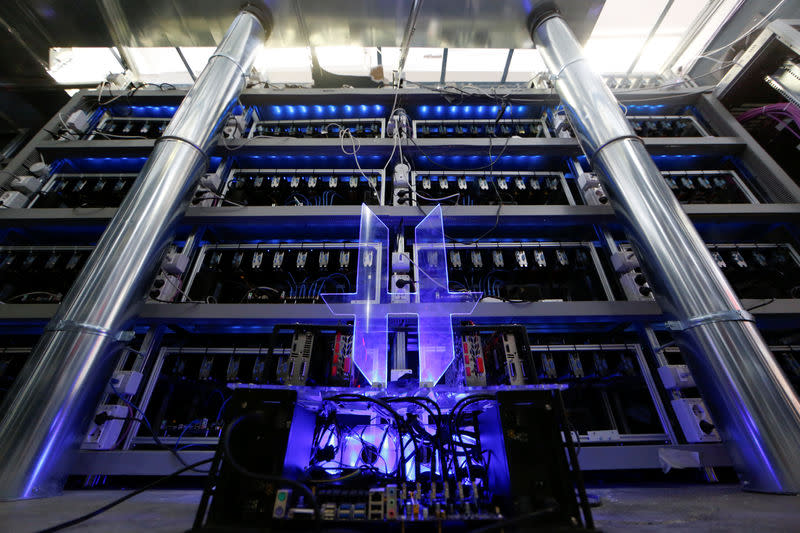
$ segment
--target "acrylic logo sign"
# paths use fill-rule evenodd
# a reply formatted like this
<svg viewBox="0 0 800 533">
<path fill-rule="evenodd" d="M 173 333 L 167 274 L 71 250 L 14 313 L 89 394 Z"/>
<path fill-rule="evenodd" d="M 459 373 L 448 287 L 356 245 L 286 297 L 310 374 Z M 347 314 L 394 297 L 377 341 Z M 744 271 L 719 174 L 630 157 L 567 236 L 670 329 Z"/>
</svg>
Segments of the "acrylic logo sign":
<svg viewBox="0 0 800 533">
<path fill-rule="evenodd" d="M 410 293 L 393 293 L 388 290 L 391 258 L 388 229 L 366 205 L 362 205 L 355 293 L 326 293 L 321 295 L 333 314 L 354 316 L 353 349 L 352 360 L 372 386 L 385 386 L 388 381 L 388 315 L 415 315 L 418 322 L 419 372 L 421 386 L 434 386 L 454 359 L 454 345 L 452 315 L 470 315 L 483 294 L 468 292 L 450 292 L 448 286 L 447 261 L 441 207 L 434 208 L 415 229 L 415 261 L 416 270 L 415 291 Z"/>
</svg>

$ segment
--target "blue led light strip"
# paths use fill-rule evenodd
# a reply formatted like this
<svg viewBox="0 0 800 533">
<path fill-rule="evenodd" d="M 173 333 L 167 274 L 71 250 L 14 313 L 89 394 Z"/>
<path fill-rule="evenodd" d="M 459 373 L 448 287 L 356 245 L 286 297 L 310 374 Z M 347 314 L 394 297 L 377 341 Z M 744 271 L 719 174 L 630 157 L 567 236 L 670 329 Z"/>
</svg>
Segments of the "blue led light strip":
<svg viewBox="0 0 800 533">
<path fill-rule="evenodd" d="M 259 109 L 259 120 L 286 120 L 306 118 L 323 119 L 350 118 L 383 118 L 385 111 L 384 106 L 379 104 L 369 105 L 360 105 L 278 105 L 264 106 Z"/>
<path fill-rule="evenodd" d="M 502 106 L 498 105 L 438 105 L 434 106 L 428 105 L 422 105 L 417 108 L 416 118 L 423 119 L 441 118 L 442 119 L 468 119 L 472 118 L 491 119 L 497 118 Z M 501 118 L 529 118 L 529 107 L 524 105 L 508 105 L 505 109 Z"/>
</svg>

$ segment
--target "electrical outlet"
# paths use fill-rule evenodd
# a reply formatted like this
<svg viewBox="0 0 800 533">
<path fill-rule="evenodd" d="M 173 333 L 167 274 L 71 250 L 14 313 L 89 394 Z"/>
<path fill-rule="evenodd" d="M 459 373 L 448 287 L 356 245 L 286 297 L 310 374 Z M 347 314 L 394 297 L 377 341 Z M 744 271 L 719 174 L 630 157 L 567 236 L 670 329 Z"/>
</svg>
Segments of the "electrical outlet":
<svg viewBox="0 0 800 533">
<path fill-rule="evenodd" d="M 112 418 L 99 425 L 95 423 L 93 419 L 88 432 L 81 446 L 82 449 L 107 450 L 112 449 L 118 440 L 123 427 L 126 421 L 117 419 L 129 417 L 128 407 L 124 405 L 105 405 L 96 410 L 95 417 L 103 413 Z"/>
<path fill-rule="evenodd" d="M 719 442 L 721 439 L 708 413 L 705 405 L 702 399 L 696 398 L 682 398 L 673 400 L 671 404 L 687 441 L 691 443 L 708 442 Z"/>
</svg>

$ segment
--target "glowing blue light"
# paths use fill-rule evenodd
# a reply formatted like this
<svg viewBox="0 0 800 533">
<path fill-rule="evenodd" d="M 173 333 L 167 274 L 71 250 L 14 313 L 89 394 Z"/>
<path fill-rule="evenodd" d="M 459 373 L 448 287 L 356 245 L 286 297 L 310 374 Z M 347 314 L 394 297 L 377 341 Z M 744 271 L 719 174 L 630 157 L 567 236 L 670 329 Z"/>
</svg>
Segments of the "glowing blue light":
<svg viewBox="0 0 800 533">
<path fill-rule="evenodd" d="M 471 314 L 482 295 L 481 293 L 443 291 L 442 287 L 449 287 L 441 205 L 437 205 L 415 228 L 415 239 L 414 246 L 421 275 L 417 277 L 418 291 L 416 295 L 420 305 L 418 315 L 419 369 L 420 381 L 422 385 L 432 386 L 436 384 L 454 359 L 454 337 L 452 323 L 454 314 Z"/>
<path fill-rule="evenodd" d="M 307 106 L 303 105 L 300 105 L 299 108 L 300 113 L 303 115 L 307 115 L 308 111 L 308 110 Z"/>
<path fill-rule="evenodd" d="M 94 172 L 99 173 L 103 172 L 114 173 L 137 173 L 141 170 L 148 158 L 146 157 L 105 157 L 101 158 L 89 157 L 84 158 L 72 158 L 60 160 L 56 162 L 58 171 L 63 173 L 82 172 Z M 214 171 L 216 170 L 221 161 L 221 157 L 215 156 L 210 158 L 209 166 L 209 170 Z"/>
<path fill-rule="evenodd" d="M 345 105 L 344 107 L 344 111 L 346 115 L 351 115 L 353 111 L 353 110 L 352 106 L 348 105 Z"/>
<path fill-rule="evenodd" d="M 457 155 L 447 156 L 437 155 L 431 156 L 419 155 L 414 157 L 421 170 L 441 170 L 437 164 L 447 167 L 451 167 L 455 170 L 467 171 L 476 170 L 486 170 L 485 166 L 491 164 L 495 170 L 543 170 L 552 169 L 552 160 L 543 155 L 505 155 L 501 156 L 493 155 L 490 159 L 489 155 L 471 155 L 467 156 Z M 431 160 L 436 163 L 431 165 Z"/>
<path fill-rule="evenodd" d="M 120 106 L 112 105 L 112 114 L 116 116 L 129 116 L 145 118 L 171 118 L 177 110 L 177 106 Z"/>
<path fill-rule="evenodd" d="M 667 105 L 636 105 L 632 104 L 626 106 L 629 112 L 634 111 L 643 111 L 651 113 L 664 109 Z"/>
</svg>

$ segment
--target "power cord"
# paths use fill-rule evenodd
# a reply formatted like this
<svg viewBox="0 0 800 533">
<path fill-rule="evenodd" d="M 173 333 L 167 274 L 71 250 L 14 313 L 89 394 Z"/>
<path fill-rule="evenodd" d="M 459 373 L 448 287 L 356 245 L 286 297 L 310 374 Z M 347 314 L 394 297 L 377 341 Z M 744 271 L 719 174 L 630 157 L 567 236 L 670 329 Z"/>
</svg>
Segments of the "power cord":
<svg viewBox="0 0 800 533">
<path fill-rule="evenodd" d="M 286 477 L 262 474 L 250 471 L 241 465 L 234 457 L 230 444 L 231 436 L 238 425 L 244 420 L 249 419 L 260 418 L 261 414 L 254 412 L 240 416 L 227 425 L 224 431 L 221 443 L 223 447 L 225 458 L 232 468 L 242 475 L 249 478 L 274 483 L 282 483 L 290 486 L 302 492 L 307 498 L 314 511 L 314 516 L 318 527 L 321 519 L 321 511 L 317 500 L 314 494 L 308 486 L 295 480 Z"/>
<path fill-rule="evenodd" d="M 138 413 L 141 417 L 139 421 L 144 423 L 147 429 L 157 446 L 169 452 L 184 466 L 189 466 L 178 452 L 174 449 L 164 444 L 160 439 L 142 410 L 131 402 L 117 390 L 114 384 L 110 382 L 110 385 L 115 395 L 120 399 L 129 407 Z M 208 471 L 198 470 L 190 466 L 189 469 L 199 473 L 208 473 Z"/>
</svg>

